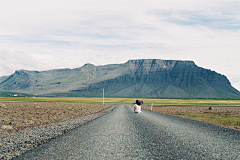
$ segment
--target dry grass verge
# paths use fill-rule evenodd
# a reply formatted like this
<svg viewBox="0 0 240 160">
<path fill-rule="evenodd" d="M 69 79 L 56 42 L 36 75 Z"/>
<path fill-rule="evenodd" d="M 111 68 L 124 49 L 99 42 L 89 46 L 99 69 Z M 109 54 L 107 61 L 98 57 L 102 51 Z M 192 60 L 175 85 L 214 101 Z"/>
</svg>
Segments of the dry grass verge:
<svg viewBox="0 0 240 160">
<path fill-rule="evenodd" d="M 186 118 L 194 119 L 196 120 L 203 121 L 214 124 L 235 129 L 240 130 L 240 107 L 238 106 L 191 106 L 185 105 L 187 106 L 179 105 L 175 106 L 171 105 L 155 105 L 152 107 L 152 111 L 167 114 L 174 115 Z M 142 107 L 146 109 L 151 110 L 151 105 L 143 105 Z M 208 107 L 212 107 L 211 111 Z"/>
<path fill-rule="evenodd" d="M 79 103 L 66 103 L 44 102 L 0 102 L 0 135 L 5 135 L 16 132 L 26 129 L 34 127 L 58 122 L 72 119 L 78 117 L 84 116 L 100 112 L 105 109 L 109 108 L 112 104 L 93 104 L 85 103 L 87 104 Z"/>
</svg>

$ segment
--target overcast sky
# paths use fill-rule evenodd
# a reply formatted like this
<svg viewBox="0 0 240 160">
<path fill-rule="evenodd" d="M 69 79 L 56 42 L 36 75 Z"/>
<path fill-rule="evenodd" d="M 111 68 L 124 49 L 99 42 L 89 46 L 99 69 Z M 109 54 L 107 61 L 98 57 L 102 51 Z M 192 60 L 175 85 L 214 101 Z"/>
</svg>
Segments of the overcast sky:
<svg viewBox="0 0 240 160">
<path fill-rule="evenodd" d="M 124 63 L 130 59 L 151 59 L 192 60 L 199 66 L 204 68 L 213 70 L 219 73 L 227 76 L 234 87 L 240 90 L 240 0 L 168 0 L 164 1 L 156 0 L 20 0 L 0 0 L 0 76 L 4 76 L 13 74 L 15 70 L 25 69 L 26 70 L 44 70 L 64 68 L 77 68 L 87 63 L 91 63 L 95 65 L 101 65 L 117 63 Z"/>
</svg>

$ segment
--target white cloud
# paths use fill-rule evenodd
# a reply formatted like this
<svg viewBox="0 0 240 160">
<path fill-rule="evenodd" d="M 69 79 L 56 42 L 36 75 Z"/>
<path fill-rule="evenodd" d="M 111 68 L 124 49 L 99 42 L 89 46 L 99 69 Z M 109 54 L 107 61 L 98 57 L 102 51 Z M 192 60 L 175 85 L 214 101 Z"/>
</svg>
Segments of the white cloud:
<svg viewBox="0 0 240 160">
<path fill-rule="evenodd" d="M 23 0 L 21 1 L 10 0 L 6 1 L 0 1 L 0 62 L 1 76 L 10 74 L 19 69 L 44 70 L 56 68 L 74 68 L 79 67 L 86 63 L 92 63 L 96 65 L 119 63 L 125 62 L 129 59 L 151 58 L 162 59 L 170 59 L 193 60 L 200 66 L 214 70 L 227 76 L 233 84 L 240 90 L 238 78 L 233 78 L 240 76 L 238 72 L 239 65 L 240 35 L 240 13 L 239 8 L 240 2 L 236 0 L 197 0 L 193 1 L 189 0 L 171 0 L 167 1 L 147 0 L 116 1 L 104 0 L 99 1 L 95 0 L 50 0 Z"/>
<path fill-rule="evenodd" d="M 31 55 L 23 52 L 21 51 L 12 52 L 8 50 L 0 50 L 0 75 L 8 75 L 12 74 L 15 70 L 26 69 L 31 69 L 39 67 L 40 69 L 41 65 L 37 60 Z"/>
</svg>

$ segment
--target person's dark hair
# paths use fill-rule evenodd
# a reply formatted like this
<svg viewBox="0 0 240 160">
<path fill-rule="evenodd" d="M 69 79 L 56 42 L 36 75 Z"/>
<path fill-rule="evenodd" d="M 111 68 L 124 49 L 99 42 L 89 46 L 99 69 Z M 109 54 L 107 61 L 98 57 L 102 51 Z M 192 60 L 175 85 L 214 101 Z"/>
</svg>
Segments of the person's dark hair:
<svg viewBox="0 0 240 160">
<path fill-rule="evenodd" d="M 143 104 L 143 101 L 136 100 L 136 104 L 139 105 Z"/>
</svg>

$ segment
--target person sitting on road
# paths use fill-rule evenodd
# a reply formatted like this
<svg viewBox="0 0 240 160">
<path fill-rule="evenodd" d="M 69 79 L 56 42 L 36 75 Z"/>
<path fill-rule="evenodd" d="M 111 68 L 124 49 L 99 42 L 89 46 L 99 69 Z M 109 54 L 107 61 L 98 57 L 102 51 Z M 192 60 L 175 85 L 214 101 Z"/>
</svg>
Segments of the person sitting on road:
<svg viewBox="0 0 240 160">
<path fill-rule="evenodd" d="M 143 104 L 143 101 L 136 100 L 136 102 L 134 102 L 134 112 L 137 113 L 142 113 L 141 108 L 141 104 Z"/>
</svg>

